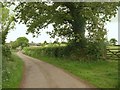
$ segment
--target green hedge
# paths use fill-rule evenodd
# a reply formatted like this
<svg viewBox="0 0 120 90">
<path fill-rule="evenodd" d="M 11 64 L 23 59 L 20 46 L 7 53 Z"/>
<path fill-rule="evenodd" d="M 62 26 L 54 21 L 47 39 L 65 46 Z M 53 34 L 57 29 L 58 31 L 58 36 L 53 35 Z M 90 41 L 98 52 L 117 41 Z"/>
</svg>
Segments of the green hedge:
<svg viewBox="0 0 120 90">
<path fill-rule="evenodd" d="M 3 89 L 10 88 L 19 88 L 22 78 L 23 68 L 23 62 L 18 56 L 13 53 L 12 54 L 8 46 L 6 45 L 2 45 L 2 87 Z"/>
<path fill-rule="evenodd" d="M 40 47 L 27 47 L 23 49 L 24 52 L 29 55 L 34 56 L 47 56 L 61 58 L 61 57 L 64 58 L 68 58 L 74 60 L 83 60 L 87 61 L 85 60 L 89 61 L 94 60 L 98 60 L 104 58 L 105 60 L 106 56 L 106 53 L 105 55 L 106 51 L 105 46 L 102 42 L 101 44 L 99 43 L 91 43 L 93 42 L 89 43 L 85 46 L 87 47 L 81 48 L 80 47 L 80 43 L 77 44 L 77 45 L 73 43 L 74 44 L 70 44 L 66 46 L 56 46 Z"/>
<path fill-rule="evenodd" d="M 44 56 L 44 55 L 52 57 L 65 57 L 66 56 L 64 52 L 65 52 L 65 47 L 63 46 L 59 47 L 38 47 L 40 48 L 36 47 L 27 47 L 23 49 L 26 54 L 31 55 L 35 55 L 36 56 L 37 55 Z"/>
</svg>

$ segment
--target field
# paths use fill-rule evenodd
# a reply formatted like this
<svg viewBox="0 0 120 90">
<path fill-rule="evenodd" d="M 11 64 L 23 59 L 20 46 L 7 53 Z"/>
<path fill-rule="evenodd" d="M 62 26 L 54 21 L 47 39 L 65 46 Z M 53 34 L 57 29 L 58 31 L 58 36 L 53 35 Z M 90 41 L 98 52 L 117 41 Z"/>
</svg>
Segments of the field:
<svg viewBox="0 0 120 90">
<path fill-rule="evenodd" d="M 36 53 L 37 47 L 34 48 L 36 49 L 35 51 L 33 46 L 32 49 L 33 50 L 29 49 L 29 48 L 24 51 L 24 53 L 31 56 L 39 59 L 54 65 L 63 69 L 68 72 L 72 73 L 72 74 L 77 76 L 81 79 L 85 80 L 91 84 L 92 84 L 97 87 L 102 88 L 109 88 L 118 87 L 118 61 L 113 61 L 115 60 L 109 61 L 101 61 L 103 60 L 99 61 L 85 62 L 82 61 L 72 60 L 68 58 L 64 59 L 66 58 L 58 58 L 52 57 L 45 55 L 40 55 L 40 53 Z"/>
<path fill-rule="evenodd" d="M 4 77 L 2 78 L 7 77 L 6 80 L 5 78 L 2 84 L 2 88 L 19 88 L 22 78 L 23 70 L 23 61 L 14 53 L 12 53 L 12 60 L 7 62 L 7 66 L 6 67 L 7 71 L 6 76 L 2 76 Z"/>
</svg>

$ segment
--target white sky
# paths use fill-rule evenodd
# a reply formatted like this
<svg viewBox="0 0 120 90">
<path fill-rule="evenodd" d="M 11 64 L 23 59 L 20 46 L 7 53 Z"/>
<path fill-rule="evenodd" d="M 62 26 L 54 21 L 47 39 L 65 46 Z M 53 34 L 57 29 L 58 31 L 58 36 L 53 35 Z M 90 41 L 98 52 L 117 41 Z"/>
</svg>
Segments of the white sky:
<svg viewBox="0 0 120 90">
<path fill-rule="evenodd" d="M 16 24 L 15 29 L 14 30 L 10 30 L 7 36 L 6 42 L 14 41 L 19 37 L 25 37 L 29 39 L 29 42 L 33 42 L 32 41 L 36 43 L 40 43 L 45 41 L 46 40 L 48 42 L 52 42 L 56 39 L 51 39 L 49 35 L 45 33 L 47 32 L 45 31 L 51 31 L 53 29 L 52 25 L 49 25 L 48 28 L 44 29 L 43 30 L 41 33 L 42 34 L 37 37 L 35 37 L 33 38 L 32 34 L 30 34 L 26 35 L 26 33 L 27 27 L 23 24 Z M 111 19 L 111 22 L 107 22 L 107 25 L 105 26 L 107 29 L 108 33 L 107 37 L 109 41 L 111 38 L 116 38 L 114 39 L 118 40 L 118 13 L 116 17 Z"/>
</svg>

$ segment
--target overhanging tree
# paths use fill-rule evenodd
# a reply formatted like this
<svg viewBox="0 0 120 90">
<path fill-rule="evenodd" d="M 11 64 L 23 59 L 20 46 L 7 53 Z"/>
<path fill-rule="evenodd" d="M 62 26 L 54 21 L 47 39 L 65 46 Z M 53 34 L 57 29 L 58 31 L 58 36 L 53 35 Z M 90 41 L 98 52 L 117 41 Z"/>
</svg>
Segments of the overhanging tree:
<svg viewBox="0 0 120 90">
<path fill-rule="evenodd" d="M 10 11 L 7 6 L 7 2 L 6 4 L 4 3 L 0 3 L 1 8 L 0 9 L 0 22 L 2 31 L 0 31 L 0 33 L 2 36 L 2 44 L 5 44 L 5 40 L 9 30 L 13 28 L 14 28 L 15 23 L 14 22 L 14 15 L 12 15 L 11 16 Z"/>
<path fill-rule="evenodd" d="M 38 34 L 40 33 L 40 29 L 47 27 L 50 24 L 52 24 L 54 28 L 55 29 L 51 32 L 48 33 L 52 36 L 50 37 L 60 36 L 58 37 L 63 36 L 68 38 L 68 40 L 71 40 L 82 48 L 84 48 L 86 47 L 86 43 L 87 41 L 94 42 L 100 42 L 104 41 L 106 33 L 107 33 L 105 28 L 104 25 L 106 21 L 110 21 L 111 18 L 116 15 L 119 4 L 118 2 L 96 2 L 92 3 L 80 2 L 79 3 L 75 2 L 55 2 L 50 4 L 43 2 L 35 2 L 29 3 L 31 2 L 28 2 L 24 3 L 20 3 L 17 7 L 16 9 L 17 13 L 16 12 L 17 19 L 20 19 L 20 22 L 25 23 L 28 28 L 27 33 L 34 33 L 32 34 L 38 33 Z M 86 39 L 85 34 L 86 31 L 88 31 L 88 39 Z"/>
<path fill-rule="evenodd" d="M 61 2 L 52 3 L 51 5 L 46 4 L 48 3 L 40 2 L 35 2 L 29 3 L 31 2 L 27 2 L 25 3 L 20 3 L 17 7 L 16 9 L 17 13 L 17 18 L 19 18 L 21 23 L 22 22 L 25 23 L 28 28 L 28 32 L 35 33 L 39 33 L 40 29 L 47 27 L 49 24 L 53 24 L 54 28 L 54 29 L 51 34 L 53 36 L 57 35 L 58 36 L 63 36 L 78 40 L 78 39 L 86 37 L 85 36 L 85 30 L 87 30 L 90 32 L 94 32 L 96 29 L 96 32 L 100 30 L 104 30 L 104 25 L 106 21 L 110 21 L 111 17 L 116 15 L 119 3 L 116 2 L 112 3 L 114 2 L 99 3 L 101 2 L 88 3 L 82 2 L 78 3 L 74 3 L 70 2 L 71 3 Z M 92 36 L 91 34 L 90 36 Z"/>
</svg>

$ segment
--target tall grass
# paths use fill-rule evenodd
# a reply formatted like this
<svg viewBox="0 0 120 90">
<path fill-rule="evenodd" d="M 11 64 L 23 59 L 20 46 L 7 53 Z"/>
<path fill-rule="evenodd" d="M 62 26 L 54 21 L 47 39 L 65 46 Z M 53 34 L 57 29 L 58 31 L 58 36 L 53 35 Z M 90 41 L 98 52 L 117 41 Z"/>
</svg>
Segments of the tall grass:
<svg viewBox="0 0 120 90">
<path fill-rule="evenodd" d="M 5 88 L 19 88 L 22 78 L 23 68 L 23 61 L 14 53 L 12 53 L 12 55 L 9 61 L 8 60 L 5 66 L 5 71 L 4 69 L 5 72 L 3 74 L 3 78 L 2 76 L 3 80 L 2 86 L 3 90 Z M 5 60 L 4 57 L 3 60 Z"/>
</svg>

